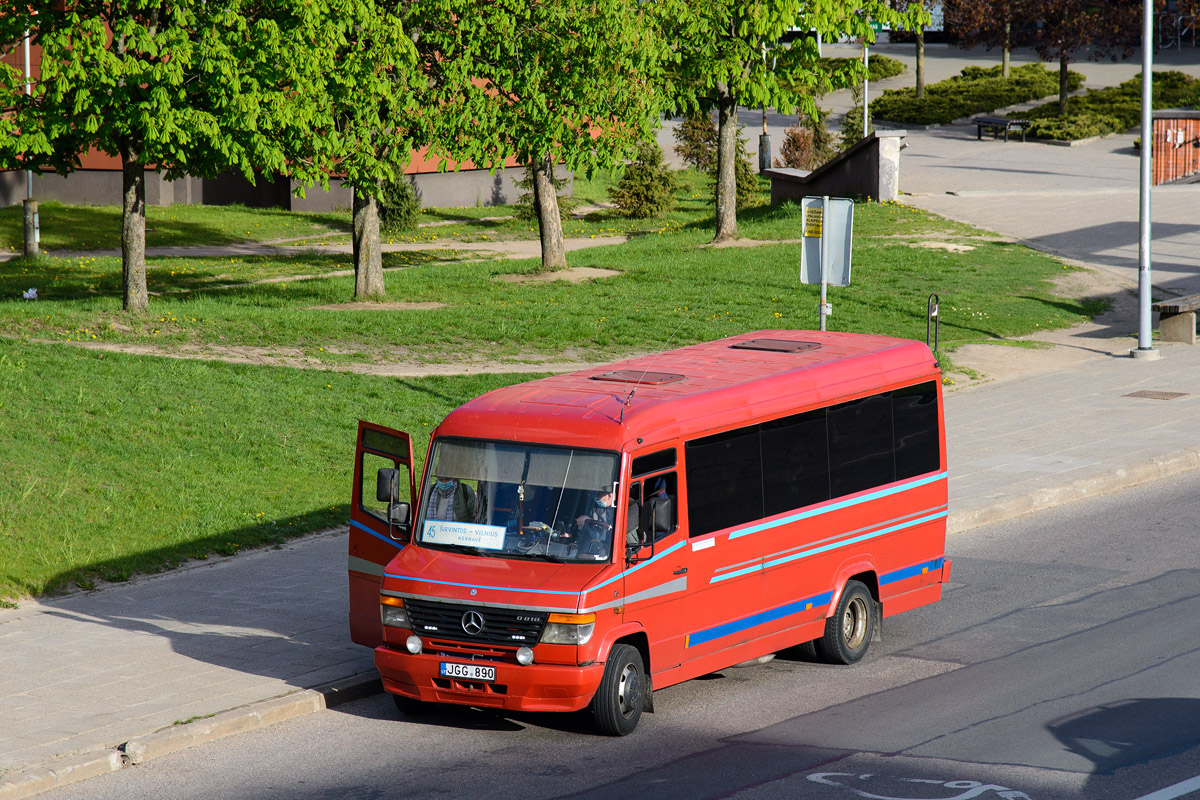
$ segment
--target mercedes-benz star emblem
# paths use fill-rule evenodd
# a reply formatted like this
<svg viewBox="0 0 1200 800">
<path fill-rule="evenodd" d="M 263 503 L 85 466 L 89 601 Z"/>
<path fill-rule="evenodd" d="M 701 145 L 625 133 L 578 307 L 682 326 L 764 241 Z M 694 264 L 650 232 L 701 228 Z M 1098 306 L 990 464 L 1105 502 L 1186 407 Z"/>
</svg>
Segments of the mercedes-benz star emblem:
<svg viewBox="0 0 1200 800">
<path fill-rule="evenodd" d="M 469 635 L 474 636 L 479 634 L 484 629 L 484 619 L 482 615 L 475 611 L 468 611 L 462 616 L 461 625 L 464 631 Z"/>
</svg>

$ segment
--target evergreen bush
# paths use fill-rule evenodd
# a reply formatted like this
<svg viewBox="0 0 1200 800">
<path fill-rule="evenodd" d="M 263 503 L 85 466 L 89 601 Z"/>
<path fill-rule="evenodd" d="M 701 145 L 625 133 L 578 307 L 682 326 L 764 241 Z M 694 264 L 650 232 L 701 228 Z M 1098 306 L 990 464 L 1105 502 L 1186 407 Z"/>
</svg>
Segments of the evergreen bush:
<svg viewBox="0 0 1200 800">
<path fill-rule="evenodd" d="M 671 210 L 675 201 L 674 193 L 677 187 L 677 182 L 673 173 L 663 162 L 663 152 L 656 142 L 638 142 L 637 159 L 626 166 L 624 174 L 610 193 L 610 198 L 617 206 L 623 216 L 639 219 L 661 216 Z"/>
<path fill-rule="evenodd" d="M 673 135 L 676 142 L 675 152 L 685 163 L 701 171 L 708 171 L 712 169 L 716 159 L 718 131 L 710 113 L 696 112 L 687 116 L 681 125 L 676 128 Z"/>
<path fill-rule="evenodd" d="M 739 129 L 737 137 L 735 160 L 736 206 L 738 210 L 760 204 L 760 195 L 763 189 L 762 183 L 749 157 L 746 147 L 746 140 Z M 710 185 L 712 192 L 712 201 L 715 205 L 717 174 L 717 160 L 714 153 L 712 166 L 709 172 L 711 180 Z"/>
<path fill-rule="evenodd" d="M 516 218 L 525 222 L 536 222 L 538 218 L 535 200 L 534 180 L 532 171 L 526 166 L 523 178 L 514 181 L 515 185 L 523 191 L 514 205 Z M 551 180 L 557 195 L 560 218 L 566 218 L 580 205 L 580 201 L 573 197 L 561 194 L 568 182 L 567 178 L 559 178 L 552 175 Z"/>
<path fill-rule="evenodd" d="M 808 128 L 798 124 L 789 128 L 785 132 L 783 141 L 781 145 L 779 157 L 774 159 L 774 166 L 805 170 L 813 170 L 813 132 Z"/>
<path fill-rule="evenodd" d="M 412 231 L 418 228 L 422 211 L 420 201 L 412 184 L 407 177 L 401 175 L 399 179 L 384 183 L 378 199 L 378 211 L 381 230 L 392 232 L 403 232 Z"/>
</svg>

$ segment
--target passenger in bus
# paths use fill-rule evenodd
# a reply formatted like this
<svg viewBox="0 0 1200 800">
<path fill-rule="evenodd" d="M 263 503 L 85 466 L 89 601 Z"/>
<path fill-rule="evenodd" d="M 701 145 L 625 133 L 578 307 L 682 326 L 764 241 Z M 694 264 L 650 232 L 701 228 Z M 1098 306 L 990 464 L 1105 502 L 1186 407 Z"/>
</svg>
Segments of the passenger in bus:
<svg viewBox="0 0 1200 800">
<path fill-rule="evenodd" d="M 455 478 L 438 476 L 430 497 L 430 512 L 427 518 L 439 520 L 467 522 L 476 522 L 476 494 L 469 485 Z"/>
</svg>

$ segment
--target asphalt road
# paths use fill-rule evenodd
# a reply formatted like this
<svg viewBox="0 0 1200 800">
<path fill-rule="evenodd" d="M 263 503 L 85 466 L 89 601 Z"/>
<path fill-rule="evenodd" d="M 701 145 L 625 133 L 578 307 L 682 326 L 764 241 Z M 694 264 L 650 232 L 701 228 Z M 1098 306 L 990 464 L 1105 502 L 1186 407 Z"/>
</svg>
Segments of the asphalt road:
<svg viewBox="0 0 1200 800">
<path fill-rule="evenodd" d="M 636 734 L 619 740 L 594 735 L 585 716 L 526 715 L 507 717 L 456 708 L 418 720 L 402 719 L 385 696 L 372 698 L 239 737 L 229 738 L 44 795 L 48 798 L 489 798 L 738 798 L 1015 799 L 1160 800 L 1200 796 L 1200 554 L 1195 541 L 1200 510 L 1200 472 L 961 534 L 950 540 L 954 579 L 942 603 L 888 620 L 864 662 L 854 667 L 817 666 L 787 653 L 764 665 L 729 670 L 656 693 L 656 713 L 644 716 Z"/>
</svg>

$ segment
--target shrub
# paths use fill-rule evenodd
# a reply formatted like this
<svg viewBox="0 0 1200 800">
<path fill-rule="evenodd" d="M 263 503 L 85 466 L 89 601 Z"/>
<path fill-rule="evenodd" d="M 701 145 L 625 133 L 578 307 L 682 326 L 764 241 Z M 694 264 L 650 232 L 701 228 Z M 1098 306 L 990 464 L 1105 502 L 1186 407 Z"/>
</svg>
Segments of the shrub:
<svg viewBox="0 0 1200 800">
<path fill-rule="evenodd" d="M 410 231 L 417 229 L 421 215 L 421 204 L 410 181 L 402 176 L 397 180 L 385 183 L 378 199 L 380 226 L 382 230 L 395 232 Z"/>
<path fill-rule="evenodd" d="M 870 55 L 868 61 L 868 79 L 873 82 L 903 74 L 907 68 L 904 62 L 884 55 Z M 825 58 L 820 61 L 821 66 L 829 72 L 844 68 L 849 61 L 854 60 L 861 61 L 861 57 L 857 59 L 843 58 Z"/>
<path fill-rule="evenodd" d="M 526 222 L 537 221 L 538 217 L 536 207 L 533 174 L 527 165 L 523 178 L 514 181 L 515 186 L 524 191 L 518 198 L 514 206 L 516 219 Z M 576 198 L 561 194 L 567 183 L 567 178 L 559 178 L 552 176 L 551 180 L 557 194 L 560 217 L 568 217 L 580 203 Z"/>
<path fill-rule="evenodd" d="M 759 195 L 762 190 L 762 184 L 750 160 L 746 147 L 746 141 L 739 130 L 737 137 L 735 160 L 736 204 L 737 209 L 758 205 L 760 200 Z M 712 202 L 715 202 L 717 174 L 717 160 L 714 155 L 712 166 L 709 172 L 711 180 L 710 185 L 712 192 Z"/>
<path fill-rule="evenodd" d="M 1061 140 L 1072 140 L 1128 130 L 1140 124 L 1141 102 L 1141 80 L 1140 75 L 1117 86 L 1089 91 L 1085 94 L 1068 98 L 1066 115 L 1060 115 L 1057 102 L 1048 103 L 1021 114 L 1032 121 L 1028 132 L 1038 138 Z M 1153 105 L 1155 109 L 1176 108 L 1200 105 L 1200 80 L 1179 72 L 1154 72 L 1153 91 Z"/>
<path fill-rule="evenodd" d="M 798 124 L 785 130 L 784 139 L 780 148 L 780 156 L 774 159 L 774 166 L 806 170 L 813 170 L 813 132 L 808 128 Z"/>
<path fill-rule="evenodd" d="M 712 169 L 716 159 L 717 141 L 718 131 L 710 113 L 696 112 L 687 116 L 682 124 L 676 128 L 673 135 L 676 142 L 675 149 L 677 155 L 687 164 L 701 171 L 707 171 Z"/>
<path fill-rule="evenodd" d="M 907 124 L 945 124 L 959 118 L 1055 95 L 1059 89 L 1058 74 L 1038 63 L 1013 68 L 1008 79 L 1002 78 L 1000 66 L 990 68 L 968 67 L 958 76 L 926 86 L 926 96 L 919 100 L 915 97 L 915 87 L 887 91 L 870 105 L 876 118 Z M 1068 86 L 1072 91 L 1081 85 L 1083 76 L 1070 71 Z"/>
<path fill-rule="evenodd" d="M 677 182 L 670 168 L 664 165 L 662 151 L 656 142 L 639 142 L 636 160 L 626 166 L 624 174 L 610 193 L 610 197 L 624 216 L 641 219 L 659 216 L 671 210 L 674 204 L 674 194 Z"/>
<path fill-rule="evenodd" d="M 840 150 L 844 152 L 864 138 L 863 131 L 863 95 L 861 86 L 851 87 L 853 105 L 844 116 L 841 129 L 841 134 L 839 142 Z M 873 131 L 874 127 L 868 118 L 868 132 Z"/>
</svg>

